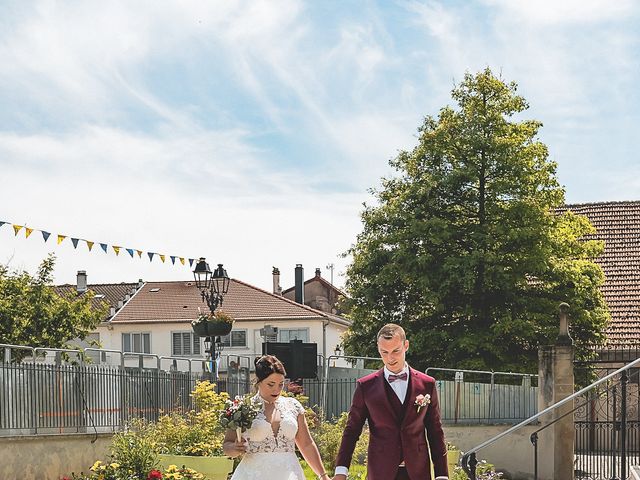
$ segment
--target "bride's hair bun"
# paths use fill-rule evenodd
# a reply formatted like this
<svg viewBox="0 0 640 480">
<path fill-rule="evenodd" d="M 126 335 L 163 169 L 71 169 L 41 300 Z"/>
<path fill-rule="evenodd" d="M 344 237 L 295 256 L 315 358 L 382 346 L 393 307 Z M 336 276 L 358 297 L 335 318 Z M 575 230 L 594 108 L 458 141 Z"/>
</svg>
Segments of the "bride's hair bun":
<svg viewBox="0 0 640 480">
<path fill-rule="evenodd" d="M 286 376 L 286 371 L 281 361 L 276 357 L 272 355 L 265 355 L 260 357 L 255 360 L 255 371 L 257 382 L 260 382 L 267 378 L 270 375 L 274 373 L 280 374 Z"/>
</svg>

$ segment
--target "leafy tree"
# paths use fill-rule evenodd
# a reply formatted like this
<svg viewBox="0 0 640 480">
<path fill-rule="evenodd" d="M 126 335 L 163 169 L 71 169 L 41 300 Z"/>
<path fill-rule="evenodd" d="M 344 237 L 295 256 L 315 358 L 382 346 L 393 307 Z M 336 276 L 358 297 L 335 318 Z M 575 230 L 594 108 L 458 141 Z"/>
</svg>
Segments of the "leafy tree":
<svg viewBox="0 0 640 480">
<path fill-rule="evenodd" d="M 604 249 L 601 242 L 583 240 L 595 231 L 587 219 L 562 210 L 565 195 L 556 178 L 556 163 L 548 159 L 547 147 L 536 138 L 541 122 L 512 118 L 529 108 L 524 98 L 516 94 L 516 84 L 504 82 L 487 69 L 475 75 L 469 74 L 451 91 L 458 108 L 444 107 L 436 118 L 428 116 L 419 130 L 418 144 L 410 151 L 402 151 L 390 163 L 398 174 L 382 180 L 382 187 L 372 191 L 377 201 L 375 205 L 365 205 L 362 216 L 363 230 L 348 253 L 353 259 L 347 270 L 347 289 L 350 294 L 350 315 L 354 323 L 345 342 L 347 354 L 376 355 L 375 333 L 386 322 L 397 322 L 407 330 L 410 341 L 409 361 L 418 368 L 431 366 L 522 371 L 535 371 L 538 345 L 554 342 L 558 332 L 557 308 L 561 301 L 571 304 L 572 335 L 582 356 L 587 352 L 586 344 L 602 342 L 609 314 L 599 289 L 605 276 L 593 261 Z"/>
<path fill-rule="evenodd" d="M 90 292 L 78 296 L 75 292 L 63 293 L 58 292 L 51 286 L 55 260 L 54 255 L 49 255 L 40 265 L 37 273 L 34 277 L 27 272 L 10 272 L 6 266 L 0 266 L 0 343 L 36 347 L 64 348 L 71 339 L 78 338 L 83 339 L 89 333 L 94 330 L 106 313 L 108 306 L 103 302 L 99 308 L 92 308 L 91 301 L 93 296 Z M 14 350 L 11 357 L 15 360 L 19 360 L 25 356 L 25 351 Z"/>
</svg>

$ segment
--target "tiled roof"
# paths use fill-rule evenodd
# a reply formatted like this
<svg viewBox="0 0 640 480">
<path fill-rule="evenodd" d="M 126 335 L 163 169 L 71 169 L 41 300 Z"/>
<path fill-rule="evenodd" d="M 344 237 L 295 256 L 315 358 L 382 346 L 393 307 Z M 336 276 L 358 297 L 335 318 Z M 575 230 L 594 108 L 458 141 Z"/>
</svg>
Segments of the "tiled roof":
<svg viewBox="0 0 640 480">
<path fill-rule="evenodd" d="M 341 296 L 346 297 L 345 293 L 330 282 L 324 279 L 322 276 L 317 275 L 305 281 L 303 285 L 306 285 L 314 281 L 319 281 L 323 285 L 329 289 L 334 290 L 337 294 Z M 291 292 L 295 290 L 295 285 L 287 289 L 282 292 L 284 294 Z"/>
<path fill-rule="evenodd" d="M 97 308 L 102 302 L 106 302 L 111 307 L 117 308 L 119 300 L 125 302 L 125 296 L 130 295 L 135 291 L 138 285 L 137 283 L 119 283 L 117 284 L 92 284 L 88 285 L 88 290 L 93 292 L 92 303 L 92 308 Z M 65 284 L 54 286 L 55 291 L 61 294 L 76 294 L 76 285 Z M 110 316 L 108 311 L 105 320 Z M 81 295 L 87 294 L 83 292 Z"/>
<path fill-rule="evenodd" d="M 566 207 L 575 213 L 586 216 L 596 228 L 597 233 L 587 237 L 604 241 L 604 252 L 596 261 L 603 269 L 606 279 L 602 291 L 610 311 L 612 319 L 606 333 L 610 343 L 640 343 L 640 201 L 628 201 L 626 202 L 609 202 L 567 205 Z"/>
<path fill-rule="evenodd" d="M 207 309 L 193 281 L 170 281 L 168 282 L 147 282 L 111 320 L 115 323 L 133 323 L 191 321 L 198 316 L 198 308 Z M 313 319 L 329 320 L 346 326 L 351 323 L 346 320 L 308 307 L 232 278 L 228 292 L 224 299 L 222 308 L 238 320 Z"/>
</svg>

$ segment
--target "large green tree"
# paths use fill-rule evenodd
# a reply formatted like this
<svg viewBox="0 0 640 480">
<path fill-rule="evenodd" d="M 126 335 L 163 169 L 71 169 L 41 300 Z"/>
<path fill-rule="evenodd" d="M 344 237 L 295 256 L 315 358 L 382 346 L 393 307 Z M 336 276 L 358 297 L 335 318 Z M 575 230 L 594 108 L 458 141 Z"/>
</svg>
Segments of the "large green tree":
<svg viewBox="0 0 640 480">
<path fill-rule="evenodd" d="M 366 205 L 362 214 L 363 229 L 349 253 L 353 260 L 347 270 L 347 289 L 350 295 L 350 315 L 354 323 L 345 342 L 347 354 L 376 355 L 375 332 L 386 322 L 397 322 L 407 330 L 411 344 L 408 360 L 418 368 L 430 366 L 521 371 L 535 371 L 538 345 L 554 342 L 558 332 L 557 310 L 560 302 L 569 302 L 573 336 L 580 356 L 586 355 L 587 344 L 601 343 L 609 315 L 599 288 L 605 276 L 593 261 L 602 251 L 603 243 L 584 238 L 595 231 L 586 218 L 559 211 L 564 203 L 564 192 L 556 178 L 556 164 L 548 158 L 547 147 L 537 139 L 540 121 L 514 119 L 529 107 L 524 98 L 516 94 L 516 84 L 504 82 L 487 69 L 475 75 L 469 74 L 451 91 L 458 108 L 444 107 L 436 118 L 428 116 L 419 130 L 418 144 L 410 151 L 402 151 L 390 162 L 397 174 L 382 180 L 381 187 L 372 191 L 376 198 L 375 205 Z"/>
<path fill-rule="evenodd" d="M 58 348 L 65 347 L 70 340 L 77 338 L 84 339 L 88 333 L 94 330 L 106 313 L 108 306 L 92 307 L 91 303 L 92 296 L 91 291 L 78 296 L 74 291 L 66 294 L 55 290 L 51 284 L 55 262 L 55 256 L 51 255 L 40 264 L 37 274 L 33 276 L 26 271 L 12 272 L 5 266 L 0 266 L 0 343 L 36 347 L 47 347 Z M 13 352 L 13 359 L 18 360 L 24 356 L 24 352 L 17 350 Z"/>
</svg>

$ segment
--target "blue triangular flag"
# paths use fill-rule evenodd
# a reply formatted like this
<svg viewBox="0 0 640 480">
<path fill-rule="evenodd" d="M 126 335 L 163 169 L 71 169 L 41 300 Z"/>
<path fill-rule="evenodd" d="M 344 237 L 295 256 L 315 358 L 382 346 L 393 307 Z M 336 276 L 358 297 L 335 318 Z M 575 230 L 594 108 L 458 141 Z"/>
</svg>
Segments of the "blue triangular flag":
<svg viewBox="0 0 640 480">
<path fill-rule="evenodd" d="M 100 243 L 100 247 L 102 248 L 105 253 L 107 253 L 108 245 L 103 243 Z"/>
<path fill-rule="evenodd" d="M 126 250 L 130 255 L 133 259 L 134 254 L 134 250 L 129 248 L 126 249 Z"/>
<path fill-rule="evenodd" d="M 195 260 L 191 258 L 190 257 L 189 262 L 190 267 L 191 267 L 194 261 Z"/>
<path fill-rule="evenodd" d="M 176 264 L 175 263 L 176 256 L 170 256 L 172 264 Z"/>
<path fill-rule="evenodd" d="M 45 243 L 48 239 L 50 235 L 50 232 L 42 231 L 41 232 Z"/>
<path fill-rule="evenodd" d="M 71 238 L 71 239 L 74 249 L 77 248 L 77 243 L 78 245 L 79 239 L 77 238 Z"/>
<path fill-rule="evenodd" d="M 148 257 L 149 255 L 149 260 L 152 261 L 153 257 L 156 254 L 152 252 L 147 252 Z"/>
</svg>

